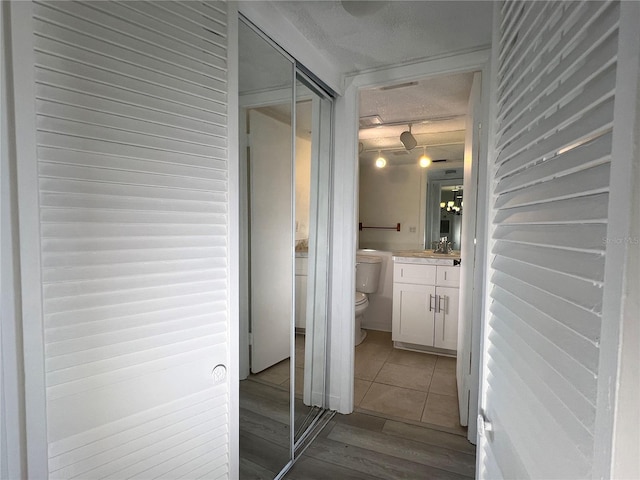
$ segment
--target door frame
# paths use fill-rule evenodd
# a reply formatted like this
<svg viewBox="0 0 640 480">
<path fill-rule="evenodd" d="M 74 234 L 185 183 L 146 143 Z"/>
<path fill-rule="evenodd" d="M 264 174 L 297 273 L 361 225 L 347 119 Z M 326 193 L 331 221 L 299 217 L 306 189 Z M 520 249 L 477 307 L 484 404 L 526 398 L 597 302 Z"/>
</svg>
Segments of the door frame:
<svg viewBox="0 0 640 480">
<path fill-rule="evenodd" d="M 350 76 L 345 79 L 345 93 L 336 103 L 336 158 L 343 158 L 336 165 L 334 176 L 333 252 L 332 267 L 333 273 L 332 292 L 330 370 L 330 408 L 346 414 L 353 412 L 354 376 L 354 332 L 352 322 L 354 311 L 355 258 L 357 238 L 356 233 L 358 203 L 358 143 L 359 89 L 412 81 L 423 78 L 475 71 L 480 71 L 482 75 L 481 110 L 480 119 L 481 125 L 488 125 L 489 109 L 490 48 L 475 50 L 409 64 L 402 64 Z M 481 130 L 478 181 L 478 198 L 477 215 L 478 219 L 476 265 L 473 272 L 474 284 L 480 287 L 474 293 L 474 303 L 478 307 L 470 326 L 472 333 L 471 379 L 470 386 L 472 398 L 478 396 L 479 388 L 480 331 L 484 315 L 484 259 L 486 255 L 486 224 L 488 200 L 487 176 L 488 138 L 486 128 Z M 477 401 L 471 401 L 469 416 L 473 420 L 477 415 Z M 467 437 L 476 439 L 476 424 L 471 420 Z"/>
</svg>

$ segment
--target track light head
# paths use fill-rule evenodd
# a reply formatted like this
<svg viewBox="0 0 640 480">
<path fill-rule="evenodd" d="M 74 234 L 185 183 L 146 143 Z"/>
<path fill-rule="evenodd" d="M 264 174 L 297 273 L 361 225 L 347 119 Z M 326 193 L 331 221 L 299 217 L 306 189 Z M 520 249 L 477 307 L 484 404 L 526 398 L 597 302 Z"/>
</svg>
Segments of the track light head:
<svg viewBox="0 0 640 480">
<path fill-rule="evenodd" d="M 416 147 L 417 143 L 417 141 L 411 132 L 411 130 L 412 124 L 409 124 L 409 130 L 407 131 L 402 132 L 400 136 L 400 140 L 407 150 L 411 150 Z"/>
</svg>

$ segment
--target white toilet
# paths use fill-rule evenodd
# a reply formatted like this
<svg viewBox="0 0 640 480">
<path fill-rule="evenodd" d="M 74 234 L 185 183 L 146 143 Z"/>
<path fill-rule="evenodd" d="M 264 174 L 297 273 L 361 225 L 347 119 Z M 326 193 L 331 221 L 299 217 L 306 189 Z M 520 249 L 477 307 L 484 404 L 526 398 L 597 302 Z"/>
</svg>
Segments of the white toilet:
<svg viewBox="0 0 640 480">
<path fill-rule="evenodd" d="M 354 322 L 355 334 L 355 346 L 359 345 L 366 337 L 366 332 L 361 329 L 362 318 L 369 304 L 367 294 L 377 292 L 382 262 L 382 257 L 370 255 L 362 255 L 358 254 L 356 258 L 356 282 L 355 305 L 355 318 Z"/>
</svg>

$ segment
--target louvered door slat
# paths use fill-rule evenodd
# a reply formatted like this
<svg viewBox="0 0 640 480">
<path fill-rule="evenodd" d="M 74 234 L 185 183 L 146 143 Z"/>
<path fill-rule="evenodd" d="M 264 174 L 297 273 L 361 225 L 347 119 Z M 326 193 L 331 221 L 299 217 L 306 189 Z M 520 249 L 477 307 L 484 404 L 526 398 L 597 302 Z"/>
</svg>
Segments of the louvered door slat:
<svg viewBox="0 0 640 480">
<path fill-rule="evenodd" d="M 42 10 L 36 13 L 36 18 L 41 17 L 48 21 L 86 34 L 90 37 L 104 35 L 106 40 L 141 54 L 147 54 L 160 60 L 178 65 L 184 65 L 187 69 L 202 73 L 219 72 L 225 68 L 224 47 L 218 42 L 219 36 L 215 34 L 213 28 L 209 31 L 184 22 L 173 23 L 165 20 L 165 12 L 154 8 L 148 8 L 144 2 L 138 1 L 115 3 L 96 1 L 77 4 L 73 2 L 50 2 L 40 3 Z M 75 18 L 81 18 L 83 23 L 75 22 Z M 145 12 L 142 15 L 135 13 L 139 11 Z"/>
<path fill-rule="evenodd" d="M 503 114 L 511 109 L 514 102 L 517 102 L 523 93 L 523 88 L 517 88 L 536 82 L 531 76 L 533 67 L 551 65 L 561 53 L 548 48 L 547 45 L 556 43 L 561 35 L 560 31 L 556 28 L 558 24 L 567 24 L 568 27 L 575 26 L 578 20 L 576 10 L 561 8 L 549 9 L 545 17 L 544 27 L 546 35 L 542 37 L 544 41 L 534 44 L 526 43 L 526 54 L 521 58 L 515 58 L 518 65 L 513 68 L 506 68 L 499 72 L 499 85 L 501 112 Z M 523 47 L 522 40 L 517 34 L 513 40 L 518 46 Z M 535 75 L 540 75 L 544 68 L 538 68 Z M 506 63 L 504 67 L 510 67 Z"/>
<path fill-rule="evenodd" d="M 225 147 L 225 140 L 221 137 L 214 137 L 208 132 L 194 132 L 183 129 L 179 130 L 171 126 L 165 126 L 145 120 L 128 118 L 121 115 L 115 116 L 111 113 L 90 109 L 85 106 L 79 107 L 60 104 L 56 98 L 56 102 L 38 102 L 38 109 L 44 117 L 56 117 L 64 119 L 70 122 L 76 122 L 95 126 L 102 128 L 118 129 L 149 136 L 154 140 L 166 140 L 187 142 L 208 147 Z"/>
<path fill-rule="evenodd" d="M 481 446 L 484 458 L 482 478 L 532 478 L 590 478 L 594 460 L 603 292 L 612 149 L 614 106 L 618 73 L 617 57 L 620 8 L 618 2 L 526 2 L 506 1 L 500 8 L 499 56 L 496 71 L 496 116 L 492 178 L 492 231 L 489 316 L 485 339 L 484 412 L 494 427 Z"/>
<path fill-rule="evenodd" d="M 582 87 L 594 77 L 610 66 L 617 47 L 616 37 L 610 35 L 606 40 L 602 48 L 595 50 L 592 54 L 580 59 L 577 70 L 568 77 L 556 89 L 552 90 L 553 95 L 548 95 L 549 84 L 541 83 L 527 94 L 522 97 L 516 108 L 511 111 L 504 120 L 503 129 L 500 133 L 502 145 L 511 139 L 520 134 L 531 124 L 535 122 L 553 106 L 553 101 Z M 549 75 L 563 72 L 558 64 Z M 563 66 L 572 59 L 566 58 L 562 62 Z M 570 55 L 575 56 L 575 51 Z"/>
<path fill-rule="evenodd" d="M 610 162 L 611 142 L 611 134 L 608 133 L 599 137 L 588 145 L 582 145 L 542 162 L 537 163 L 527 168 L 502 179 L 495 192 L 500 194 L 539 182 L 553 179 L 564 174 L 588 168 L 603 163 Z"/>
<path fill-rule="evenodd" d="M 499 282 L 506 277 L 496 280 L 496 293 L 501 299 L 501 303 L 535 330 L 540 332 L 548 339 L 593 373 L 597 372 L 597 363 L 595 355 L 597 348 L 593 341 L 581 335 L 576 335 L 576 331 L 560 321 L 545 313 L 529 303 L 525 299 L 518 296 L 519 292 L 518 286 L 506 283 L 503 285 Z"/>
<path fill-rule="evenodd" d="M 551 317 L 590 341 L 596 345 L 600 335 L 598 313 L 584 307 L 567 299 L 559 297 L 555 292 L 548 292 L 543 285 L 536 285 L 524 279 L 502 273 L 496 273 L 492 278 L 492 282 L 497 286 L 526 302 L 538 311 Z"/>
<path fill-rule="evenodd" d="M 496 360 L 494 367 L 497 374 L 491 379 L 494 388 L 509 392 L 509 401 L 520 404 L 526 403 L 528 407 L 525 415 L 522 415 L 518 427 L 532 436 L 541 436 L 558 425 L 553 418 L 549 416 L 545 407 L 537 398 L 530 385 L 521 380 L 519 375 L 515 374 L 518 370 L 516 365 L 505 362 L 497 348 L 491 352 L 495 354 Z M 531 478 L 550 478 L 559 479 L 566 478 L 570 474 L 576 474 L 581 478 L 585 478 L 586 469 L 585 464 L 585 457 L 571 441 L 570 437 L 563 433 L 554 439 L 555 442 L 549 442 L 540 446 L 537 452 L 532 452 L 532 458 L 527 467 L 531 473 Z M 565 446 L 562 457 L 558 456 L 554 445 L 556 441 Z M 514 422 L 514 411 L 506 411 L 504 417 L 505 421 Z M 545 465 L 536 465 L 535 459 L 539 454 L 546 459 Z M 542 473 L 548 469 L 554 471 L 555 475 L 546 475 Z M 509 384 L 505 382 L 506 377 L 510 379 Z M 505 407 L 504 403 L 497 407 Z M 526 478 L 521 476 L 516 478 Z"/>
<path fill-rule="evenodd" d="M 207 48 L 214 46 L 225 47 L 226 32 L 224 28 L 220 29 L 212 24 L 207 28 L 200 27 L 184 17 L 175 15 L 163 5 L 159 6 L 150 4 L 143 1 L 135 1 L 133 2 L 121 2 L 126 6 L 133 10 L 152 17 L 159 22 L 167 27 L 176 29 L 203 40 L 205 44 L 199 46 L 207 46 Z M 198 45 L 198 42 L 189 42 L 194 45 Z"/>
<path fill-rule="evenodd" d="M 561 392 L 556 385 L 550 384 L 547 378 L 540 374 L 548 370 L 537 363 L 535 359 L 524 359 L 520 356 L 516 356 L 516 361 L 514 366 L 521 374 L 520 382 L 514 386 L 524 391 L 537 400 L 539 409 L 546 404 L 554 405 L 551 414 L 547 419 L 548 424 L 560 424 L 567 433 L 565 440 L 575 447 L 574 455 L 584 461 L 580 456 L 588 456 L 592 454 L 592 445 L 590 441 L 593 432 L 587 428 L 581 422 L 567 406 Z M 515 352 L 516 345 L 521 344 L 508 342 L 497 336 L 494 337 L 496 347 L 494 351 L 498 359 L 504 361 Z"/>
<path fill-rule="evenodd" d="M 549 246 L 533 246 L 503 242 L 496 242 L 492 253 L 543 268 L 552 269 L 565 274 L 597 281 L 603 281 L 602 272 L 604 261 L 603 257 L 600 253 L 582 252 L 556 248 Z"/>
<path fill-rule="evenodd" d="M 595 250 L 601 252 L 605 249 L 602 240 L 606 235 L 606 225 L 594 223 L 592 224 L 570 224 L 538 225 L 501 225 L 495 228 L 493 238 L 498 240 L 559 248 L 565 247 L 582 250 Z"/>
<path fill-rule="evenodd" d="M 36 112 L 33 135 L 37 160 L 32 186 L 38 193 L 39 255 L 38 289 L 42 294 L 43 357 L 49 478 L 173 478 L 198 472 L 224 478 L 229 475 L 229 390 L 227 381 L 216 383 L 211 373 L 215 365 L 227 363 L 229 355 L 229 164 L 228 153 L 227 16 L 225 3 L 158 2 L 37 2 L 15 9 L 28 19 L 33 77 L 28 78 Z"/>
<path fill-rule="evenodd" d="M 586 115 L 598 115 L 600 106 L 612 97 L 612 91 L 615 84 L 615 72 L 611 71 L 609 76 L 603 77 L 601 82 L 594 85 L 588 90 L 560 106 L 555 102 L 556 108 L 554 113 L 542 119 L 527 132 L 505 146 L 498 161 L 502 161 L 506 158 L 510 158 L 537 143 L 539 139 L 547 136 Z"/>
<path fill-rule="evenodd" d="M 63 27 L 46 22 L 36 22 L 39 34 L 35 44 L 36 50 L 43 53 L 54 52 L 58 55 L 77 62 L 100 67 L 153 82 L 186 89 L 195 94 L 199 93 L 207 99 L 209 95 L 223 102 L 224 96 L 224 82 L 218 69 L 212 69 L 204 74 L 194 69 L 199 65 L 195 61 L 190 62 L 181 57 L 174 58 L 153 46 L 148 47 L 149 52 L 142 53 L 123 47 L 114 42 L 119 38 L 118 32 L 106 32 L 99 36 L 103 28 L 93 25 L 90 31 L 92 38 L 84 32 L 76 32 Z"/>
<path fill-rule="evenodd" d="M 542 35 L 548 34 L 547 31 L 551 26 L 547 19 L 552 18 L 562 12 L 562 6 L 560 5 L 547 2 L 540 2 L 531 8 L 527 9 L 510 31 L 505 31 L 506 42 L 514 42 L 516 35 L 518 40 L 514 48 L 510 49 L 500 60 L 499 75 L 503 74 L 508 67 L 512 73 L 519 71 L 524 60 Z M 502 90 L 503 85 L 507 78 L 502 78 L 502 84 L 497 87 Z"/>
<path fill-rule="evenodd" d="M 519 75 L 511 80 L 509 84 L 501 94 L 499 121 L 503 123 L 505 114 L 513 110 L 515 105 L 527 92 L 531 87 L 543 80 L 546 87 L 558 80 L 557 76 L 552 80 L 545 74 L 565 57 L 570 58 L 570 54 L 573 49 L 579 49 L 581 43 L 593 48 L 593 42 L 599 38 L 600 29 L 590 29 L 594 23 L 601 21 L 603 12 L 606 8 L 602 2 L 581 2 L 568 6 L 564 5 L 565 9 L 562 14 L 558 14 L 558 18 L 547 18 L 547 22 L 551 24 L 553 34 L 546 37 L 530 54 L 523 63 L 526 67 L 519 70 Z M 560 71 L 564 73 L 570 72 L 570 63 Z"/>
<path fill-rule="evenodd" d="M 550 180 L 505 193 L 496 201 L 496 208 L 509 208 L 564 199 L 579 195 L 602 193 L 608 191 L 609 165 L 608 163 L 567 175 L 560 176 Z"/>
<path fill-rule="evenodd" d="M 98 96 L 76 90 L 71 91 L 54 86 L 39 84 L 37 88 L 37 97 L 42 98 L 56 98 L 56 104 L 65 106 L 82 108 L 90 111 L 117 115 L 120 118 L 147 122 L 158 126 L 205 135 L 210 135 L 214 134 L 218 137 L 224 137 L 226 132 L 223 126 L 189 118 L 184 115 L 178 117 L 174 114 L 167 114 L 149 106 L 127 104 L 122 101 Z"/>
</svg>

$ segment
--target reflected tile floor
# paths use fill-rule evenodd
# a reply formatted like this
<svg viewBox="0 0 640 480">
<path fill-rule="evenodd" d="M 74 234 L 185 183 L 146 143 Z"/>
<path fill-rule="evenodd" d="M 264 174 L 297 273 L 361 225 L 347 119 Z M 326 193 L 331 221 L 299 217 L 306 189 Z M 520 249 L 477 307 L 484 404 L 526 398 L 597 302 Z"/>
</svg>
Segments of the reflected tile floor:
<svg viewBox="0 0 640 480">
<path fill-rule="evenodd" d="M 449 357 L 432 354 L 395 349 L 389 332 L 369 330 L 366 338 L 355 350 L 354 389 L 354 403 L 356 411 L 372 413 L 392 419 L 424 424 L 454 433 L 466 435 L 466 428 L 459 425 L 456 374 L 456 359 Z M 251 377 L 260 381 L 288 389 L 290 378 L 289 358 Z M 303 383 L 304 335 L 296 335 L 296 395 L 301 396 Z"/>
<path fill-rule="evenodd" d="M 391 339 L 391 333 L 370 330 L 363 343 L 356 347 L 354 380 L 355 384 L 354 403 L 357 410 L 369 413 L 373 412 L 386 417 L 410 421 L 440 427 L 450 432 L 466 435 L 466 428 L 459 425 L 456 374 L 456 359 L 449 357 L 432 354 L 395 349 Z"/>
</svg>

